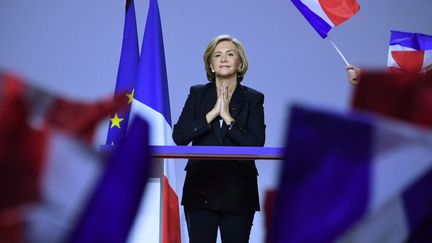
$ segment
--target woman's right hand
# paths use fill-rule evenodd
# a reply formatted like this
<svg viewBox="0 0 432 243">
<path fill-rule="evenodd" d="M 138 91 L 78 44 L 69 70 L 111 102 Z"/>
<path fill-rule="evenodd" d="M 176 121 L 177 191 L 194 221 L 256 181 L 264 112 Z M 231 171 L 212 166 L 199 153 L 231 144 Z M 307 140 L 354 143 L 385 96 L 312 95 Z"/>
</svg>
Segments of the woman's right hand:
<svg viewBox="0 0 432 243">
<path fill-rule="evenodd" d="M 219 96 L 214 106 L 206 115 L 206 119 L 208 124 L 210 124 L 214 119 L 220 115 L 221 106 L 222 102 L 222 98 L 223 97 Z"/>
</svg>

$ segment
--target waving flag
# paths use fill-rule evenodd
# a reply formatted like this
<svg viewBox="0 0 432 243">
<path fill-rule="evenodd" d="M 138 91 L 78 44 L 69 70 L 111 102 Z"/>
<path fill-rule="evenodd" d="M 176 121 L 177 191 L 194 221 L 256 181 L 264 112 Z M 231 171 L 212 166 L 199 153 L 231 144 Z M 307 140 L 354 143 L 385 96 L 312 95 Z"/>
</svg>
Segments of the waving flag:
<svg viewBox="0 0 432 243">
<path fill-rule="evenodd" d="M 72 227 L 74 219 L 82 208 L 92 187 L 96 183 L 102 168 L 101 157 L 92 147 L 90 141 L 96 126 L 111 113 L 117 111 L 126 104 L 125 98 L 95 102 L 82 102 L 60 97 L 24 82 L 16 75 L 0 73 L 0 131 L 0 196 L 0 242 L 62 242 Z M 8 237 L 10 232 L 3 230 L 14 228 L 15 236 Z"/>
<path fill-rule="evenodd" d="M 302 107 L 297 106 L 292 109 L 285 151 L 285 160 L 282 171 L 269 238 L 269 242 L 275 243 L 282 242 L 403 242 L 416 239 L 420 242 L 428 242 L 432 239 L 430 228 L 432 224 L 432 195 L 429 189 L 432 182 L 432 133 L 406 124 L 354 112 L 346 114 Z"/>
<path fill-rule="evenodd" d="M 291 0 L 298 9 L 306 19 L 318 33 L 322 38 L 325 38 L 330 30 L 334 27 L 339 25 L 347 20 L 353 16 L 359 11 L 360 7 L 356 1 L 357 0 Z"/>
<path fill-rule="evenodd" d="M 133 99 L 137 68 L 139 60 L 138 40 L 134 1 L 132 0 L 126 0 L 126 7 L 124 27 L 122 48 L 115 90 L 115 95 L 126 94 L 129 100 L 129 104 L 131 104 Z M 109 128 L 106 143 L 108 145 L 118 144 L 125 134 L 126 133 L 129 119 L 130 105 L 126 110 L 114 114 L 110 119 Z"/>
<path fill-rule="evenodd" d="M 414 73 L 423 73 L 432 70 L 432 36 L 424 34 L 418 33 L 413 33 L 397 31 L 391 31 L 390 42 L 388 57 L 388 61 L 387 65 L 390 71 Z"/>
<path fill-rule="evenodd" d="M 150 0 L 149 7 L 143 41 L 141 50 L 141 56 L 135 89 L 135 95 L 132 104 L 132 115 L 137 115 L 141 116 L 149 122 L 150 130 L 150 145 L 173 145 L 172 136 L 171 118 L 168 87 L 162 31 L 161 23 L 158 4 L 156 0 Z M 175 166 L 174 161 L 164 160 L 162 186 L 163 190 L 162 201 L 162 243 L 175 243 L 180 242 L 180 230 L 179 207 L 178 197 L 176 193 L 175 174 Z M 137 242 L 155 242 L 159 241 L 159 222 L 150 222 L 152 217 L 141 217 L 142 221 L 137 221 L 135 228 L 137 233 L 131 237 L 132 241 Z M 159 214 L 159 203 L 152 211 L 157 215 L 153 218 L 158 218 Z M 158 196 L 152 195 L 152 202 Z"/>
</svg>

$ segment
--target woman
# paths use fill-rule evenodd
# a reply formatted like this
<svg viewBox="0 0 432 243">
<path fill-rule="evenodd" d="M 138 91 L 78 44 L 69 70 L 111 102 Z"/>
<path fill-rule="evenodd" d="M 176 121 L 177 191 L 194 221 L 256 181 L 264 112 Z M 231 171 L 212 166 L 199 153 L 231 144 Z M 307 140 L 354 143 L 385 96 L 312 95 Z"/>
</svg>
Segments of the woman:
<svg viewBox="0 0 432 243">
<path fill-rule="evenodd" d="M 264 107 L 264 94 L 240 84 L 248 68 L 248 64 L 242 44 L 234 38 L 225 35 L 217 37 L 211 41 L 205 51 L 204 56 L 205 69 L 209 83 L 201 85 L 192 86 L 184 107 L 178 121 L 173 130 L 173 139 L 177 145 L 188 145 L 191 141 L 194 146 L 263 146 L 265 141 Z M 257 169 L 253 160 L 189 160 L 185 169 L 187 172 L 183 190 L 182 204 L 184 208 L 191 243 L 200 242 L 216 242 L 218 227 L 221 234 L 222 242 L 248 242 L 255 211 L 260 209 L 259 203 L 257 181 Z"/>
</svg>

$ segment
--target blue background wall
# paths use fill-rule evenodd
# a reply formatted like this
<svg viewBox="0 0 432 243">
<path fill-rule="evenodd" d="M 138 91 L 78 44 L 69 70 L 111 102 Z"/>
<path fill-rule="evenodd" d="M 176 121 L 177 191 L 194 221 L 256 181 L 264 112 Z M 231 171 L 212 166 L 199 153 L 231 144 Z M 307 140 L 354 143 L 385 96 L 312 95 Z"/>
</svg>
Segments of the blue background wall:
<svg viewBox="0 0 432 243">
<path fill-rule="evenodd" d="M 261 91 L 266 95 L 265 104 L 267 131 L 266 146 L 282 146 L 284 133 L 288 118 L 287 109 L 293 102 L 317 105 L 343 110 L 349 109 L 352 87 L 346 79 L 345 64 L 327 40 L 322 40 L 289 0 L 221 0 L 217 1 L 201 0 L 189 0 L 179 1 L 159 0 L 163 28 L 173 124 L 177 120 L 191 85 L 206 82 L 202 54 L 209 41 L 219 34 L 229 34 L 238 38 L 245 46 L 250 66 L 243 83 Z M 32 1 L 16 0 L 12 1 L 0 0 L 0 69 L 9 69 L 17 71 L 33 82 L 55 92 L 74 98 L 93 100 L 112 95 L 114 89 L 122 39 L 124 12 L 124 1 L 103 0 L 89 1 L 80 0 L 70 1 L 58 1 L 50 0 Z M 388 0 L 374 1 L 358 0 L 361 10 L 355 17 L 330 32 L 332 38 L 352 64 L 364 67 L 382 68 L 386 67 L 390 29 L 432 34 L 432 0 Z M 272 186 L 277 168 L 272 161 L 258 161 L 261 188 Z M 149 0 L 136 0 L 139 35 L 142 39 Z M 106 123 L 101 129 L 99 137 L 100 143 L 104 143 L 107 129 Z M 253 237 L 260 240 L 260 231 L 254 229 Z M 259 213 L 256 220 L 258 228 L 262 219 Z M 183 165 L 179 163 L 180 170 Z"/>
</svg>

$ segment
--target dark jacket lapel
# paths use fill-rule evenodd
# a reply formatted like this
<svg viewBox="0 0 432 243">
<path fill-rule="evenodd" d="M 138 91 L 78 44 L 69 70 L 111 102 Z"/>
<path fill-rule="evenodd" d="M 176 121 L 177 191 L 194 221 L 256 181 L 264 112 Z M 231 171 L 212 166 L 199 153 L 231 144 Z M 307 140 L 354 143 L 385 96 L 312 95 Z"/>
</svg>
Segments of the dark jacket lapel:
<svg viewBox="0 0 432 243">
<path fill-rule="evenodd" d="M 236 120 L 236 118 L 240 111 L 243 109 L 245 100 L 244 88 L 239 83 L 234 91 L 230 101 L 229 109 L 230 107 L 230 113 L 234 120 Z M 228 127 L 223 121 L 222 132 L 222 140 L 224 139 L 228 129 Z"/>
<path fill-rule="evenodd" d="M 245 100 L 245 96 L 244 91 L 245 93 L 244 87 L 239 84 L 238 84 L 234 92 L 230 101 L 230 106 L 229 104 L 230 109 L 230 113 L 234 120 L 236 118 L 238 114 L 242 109 L 244 105 Z"/>
</svg>

